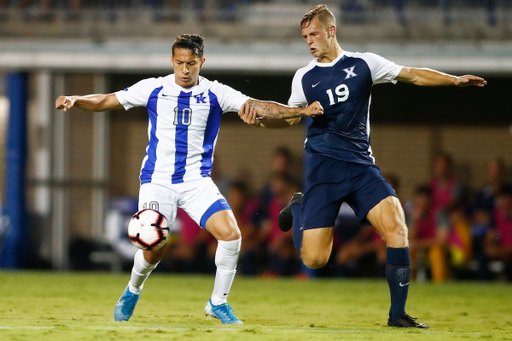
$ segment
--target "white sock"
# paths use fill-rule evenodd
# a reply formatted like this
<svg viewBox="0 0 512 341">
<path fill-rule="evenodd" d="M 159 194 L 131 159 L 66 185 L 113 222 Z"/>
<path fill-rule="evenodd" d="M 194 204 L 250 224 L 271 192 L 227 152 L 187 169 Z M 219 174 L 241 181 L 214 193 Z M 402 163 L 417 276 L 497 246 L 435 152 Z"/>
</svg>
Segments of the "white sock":
<svg viewBox="0 0 512 341">
<path fill-rule="evenodd" d="M 218 241 L 218 246 L 216 252 L 215 261 L 217 268 L 214 287 L 211 299 L 213 305 L 219 305 L 227 302 L 227 298 L 236 273 L 236 267 L 241 245 L 241 238 L 233 241 Z"/>
<path fill-rule="evenodd" d="M 150 274 L 156 267 L 160 263 L 152 264 L 148 263 L 144 258 L 143 251 L 138 249 L 134 257 L 134 265 L 132 269 L 130 282 L 129 283 L 129 289 L 132 293 L 136 294 L 140 294 L 143 288 L 144 283 L 147 278 Z"/>
</svg>

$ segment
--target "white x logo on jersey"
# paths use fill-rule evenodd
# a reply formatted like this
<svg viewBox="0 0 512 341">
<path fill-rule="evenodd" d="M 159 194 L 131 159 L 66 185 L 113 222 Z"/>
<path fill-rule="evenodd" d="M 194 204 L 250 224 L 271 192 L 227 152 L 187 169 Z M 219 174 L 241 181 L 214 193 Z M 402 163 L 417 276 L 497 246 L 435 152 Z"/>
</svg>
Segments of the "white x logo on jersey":
<svg viewBox="0 0 512 341">
<path fill-rule="evenodd" d="M 354 66 L 353 66 L 349 68 L 343 69 L 347 74 L 345 80 L 350 78 L 355 77 L 358 75 L 354 73 L 355 64 Z"/>
</svg>

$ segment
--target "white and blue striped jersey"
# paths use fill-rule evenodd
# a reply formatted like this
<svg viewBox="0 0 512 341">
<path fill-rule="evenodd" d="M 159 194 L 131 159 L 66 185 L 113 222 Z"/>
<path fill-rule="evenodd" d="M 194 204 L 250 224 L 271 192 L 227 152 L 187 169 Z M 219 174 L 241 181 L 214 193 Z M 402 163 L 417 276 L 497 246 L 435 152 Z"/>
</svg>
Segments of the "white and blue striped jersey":
<svg viewBox="0 0 512 341">
<path fill-rule="evenodd" d="M 331 63 L 319 63 L 316 59 L 297 71 L 292 82 L 292 91 L 288 104 L 293 107 L 305 106 L 319 100 L 324 109 L 324 114 L 314 117 L 308 130 L 305 148 L 308 153 L 318 154 L 343 161 L 366 164 L 374 164 L 370 143 L 370 131 L 369 112 L 371 100 L 371 88 L 373 84 L 391 82 L 396 83 L 395 79 L 403 68 L 378 55 L 371 53 L 354 53 L 345 51 Z"/>
<path fill-rule="evenodd" d="M 119 101 L 126 110 L 133 107 L 146 106 L 149 115 L 148 132 L 149 141 L 146 148 L 146 154 L 142 162 L 140 177 L 141 185 L 147 183 L 176 184 L 205 177 L 209 177 L 212 169 L 214 150 L 218 135 L 221 115 L 226 112 L 238 112 L 241 106 L 250 98 L 242 93 L 216 81 L 210 81 L 203 77 L 199 77 L 199 84 L 191 88 L 183 88 L 176 83 L 174 74 L 163 77 L 145 79 L 130 87 L 115 93 Z"/>
</svg>

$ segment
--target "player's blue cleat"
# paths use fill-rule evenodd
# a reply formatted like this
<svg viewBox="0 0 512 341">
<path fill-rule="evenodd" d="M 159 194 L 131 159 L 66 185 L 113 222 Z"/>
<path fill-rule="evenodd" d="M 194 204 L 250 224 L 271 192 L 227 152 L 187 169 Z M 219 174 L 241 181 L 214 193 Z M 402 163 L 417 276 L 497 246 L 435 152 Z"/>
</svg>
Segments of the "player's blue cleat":
<svg viewBox="0 0 512 341">
<path fill-rule="evenodd" d="M 225 303 L 218 305 L 213 305 L 210 298 L 205 307 L 205 315 L 209 318 L 216 318 L 220 320 L 224 324 L 238 324 L 240 325 L 244 323 L 238 319 L 234 314 L 233 308 L 229 305 Z"/>
<path fill-rule="evenodd" d="M 141 294 L 135 294 L 130 291 L 128 285 L 119 300 L 116 304 L 114 312 L 115 321 L 128 321 L 132 315 L 134 311 L 136 305 Z"/>
</svg>

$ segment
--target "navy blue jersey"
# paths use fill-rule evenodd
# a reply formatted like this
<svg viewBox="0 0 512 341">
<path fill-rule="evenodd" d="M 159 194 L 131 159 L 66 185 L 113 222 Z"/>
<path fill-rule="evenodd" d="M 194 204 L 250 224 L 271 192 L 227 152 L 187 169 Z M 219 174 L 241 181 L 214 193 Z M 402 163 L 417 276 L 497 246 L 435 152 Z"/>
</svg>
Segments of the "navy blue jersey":
<svg viewBox="0 0 512 341">
<path fill-rule="evenodd" d="M 324 109 L 324 114 L 314 117 L 312 123 L 308 129 L 305 147 L 307 152 L 321 155 L 343 161 L 364 164 L 374 164 L 370 143 L 370 134 L 369 111 L 371 99 L 371 88 L 373 84 L 389 82 L 396 83 L 395 79 L 403 68 L 373 53 L 353 53 L 345 51 L 331 63 L 320 63 L 314 60 L 305 67 L 298 70 L 294 77 L 289 105 L 295 107 L 308 105 L 315 101 L 319 101 Z"/>
</svg>

